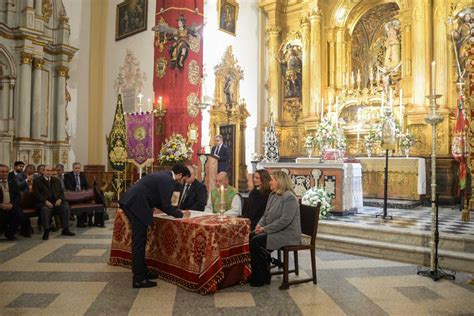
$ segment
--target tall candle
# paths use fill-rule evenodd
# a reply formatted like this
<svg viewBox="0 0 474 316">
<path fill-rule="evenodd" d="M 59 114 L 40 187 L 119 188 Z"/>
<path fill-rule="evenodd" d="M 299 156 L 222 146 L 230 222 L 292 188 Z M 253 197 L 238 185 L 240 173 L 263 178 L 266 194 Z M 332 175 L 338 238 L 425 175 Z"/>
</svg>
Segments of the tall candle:
<svg viewBox="0 0 474 316">
<path fill-rule="evenodd" d="M 225 186 L 221 185 L 220 190 L 221 196 L 221 200 L 220 198 L 221 203 L 224 203 L 224 187 Z"/>
<path fill-rule="evenodd" d="M 373 80 L 373 72 L 372 65 L 369 69 L 369 79 L 371 83 Z"/>
<path fill-rule="evenodd" d="M 400 89 L 399 98 L 399 112 L 400 128 L 402 131 L 403 127 L 403 91 L 404 90 Z"/>
<path fill-rule="evenodd" d="M 384 100 L 385 94 L 384 96 L 384 91 L 382 91 L 381 98 L 381 115 L 385 114 L 384 113 Z"/>
<path fill-rule="evenodd" d="M 338 126 L 338 98 L 336 95 L 335 111 L 336 129 Z"/>
<path fill-rule="evenodd" d="M 323 119 L 324 113 L 324 98 L 321 98 L 321 120 Z"/>
<path fill-rule="evenodd" d="M 357 128 L 357 147 L 359 146 L 360 134 L 360 125 L 358 125 Z"/>
<path fill-rule="evenodd" d="M 390 86 L 389 91 L 389 105 L 390 109 L 393 109 L 393 90 Z"/>
<path fill-rule="evenodd" d="M 353 88 L 355 85 L 355 80 L 354 73 L 352 70 L 351 81 L 351 87 Z"/>
<path fill-rule="evenodd" d="M 159 96 L 158 101 L 159 107 L 159 111 L 162 111 L 162 98 L 163 97 Z"/>
<path fill-rule="evenodd" d="M 436 93 L 436 62 L 433 60 L 431 64 L 431 79 L 432 91 L 432 95 L 435 95 Z"/>
</svg>

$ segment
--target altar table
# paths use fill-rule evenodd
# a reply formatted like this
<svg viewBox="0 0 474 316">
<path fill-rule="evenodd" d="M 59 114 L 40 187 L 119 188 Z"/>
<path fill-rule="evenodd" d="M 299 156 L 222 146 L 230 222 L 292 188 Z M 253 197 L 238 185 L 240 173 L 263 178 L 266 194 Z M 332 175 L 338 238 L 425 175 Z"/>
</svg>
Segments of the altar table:
<svg viewBox="0 0 474 316">
<path fill-rule="evenodd" d="M 425 159 L 416 157 L 389 157 L 388 168 L 388 198 L 395 199 L 415 200 L 416 201 L 420 200 L 422 196 L 426 194 L 426 182 Z M 364 197 L 369 198 L 383 198 L 384 173 L 385 167 L 385 157 L 356 157 L 362 164 L 363 183 Z"/>
<path fill-rule="evenodd" d="M 249 230 L 249 219 L 227 217 L 222 222 L 214 215 L 208 215 L 183 219 L 172 219 L 156 216 L 153 223 L 148 230 L 146 250 L 146 261 L 149 269 L 158 274 L 159 278 L 177 285 L 187 290 L 196 291 L 202 294 L 212 293 L 221 288 L 241 282 L 245 282 L 250 275 Z M 127 217 L 123 211 L 119 209 L 116 213 L 109 264 L 131 268 L 131 228 Z"/>
<path fill-rule="evenodd" d="M 298 158 L 296 163 L 259 163 L 260 166 L 270 171 L 281 170 L 288 173 L 293 184 L 294 190 L 297 196 L 303 196 L 306 191 L 311 187 L 323 188 L 332 198 L 331 202 L 332 206 L 332 213 L 336 215 L 342 215 L 357 212 L 357 210 L 363 207 L 362 170 L 361 164 L 357 163 L 346 163 L 333 161 L 320 163 L 319 159 L 310 159 Z"/>
</svg>

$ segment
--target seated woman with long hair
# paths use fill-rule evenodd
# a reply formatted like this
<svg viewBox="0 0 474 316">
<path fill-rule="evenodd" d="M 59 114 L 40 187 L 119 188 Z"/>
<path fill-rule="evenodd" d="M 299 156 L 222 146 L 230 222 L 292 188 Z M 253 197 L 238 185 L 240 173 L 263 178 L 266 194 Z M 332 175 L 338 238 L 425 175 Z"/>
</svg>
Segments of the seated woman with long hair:
<svg viewBox="0 0 474 316">
<path fill-rule="evenodd" d="M 254 188 L 250 191 L 248 201 L 244 210 L 243 211 L 243 217 L 251 219 L 251 231 L 253 231 L 264 213 L 266 208 L 267 202 L 270 192 L 270 173 L 266 170 L 262 169 L 255 172 L 252 178 Z"/>
<path fill-rule="evenodd" d="M 262 286 L 270 283 L 271 276 L 270 271 L 270 258 L 269 251 L 276 250 L 284 246 L 298 244 L 301 242 L 301 228 L 299 206 L 292 184 L 288 175 L 281 171 L 276 171 L 271 174 L 270 187 L 272 191 L 269 197 L 265 211 L 257 225 L 254 232 L 250 235 L 250 245 L 252 276 L 250 282 L 251 286 Z"/>
</svg>

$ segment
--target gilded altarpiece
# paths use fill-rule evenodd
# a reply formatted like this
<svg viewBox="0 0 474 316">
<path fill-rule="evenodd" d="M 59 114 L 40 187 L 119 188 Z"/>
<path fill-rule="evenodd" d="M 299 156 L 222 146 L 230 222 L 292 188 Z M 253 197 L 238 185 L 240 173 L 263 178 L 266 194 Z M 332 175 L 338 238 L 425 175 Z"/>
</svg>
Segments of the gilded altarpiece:
<svg viewBox="0 0 474 316">
<path fill-rule="evenodd" d="M 398 1 L 375 0 L 293 1 L 288 2 L 265 0 L 258 3 L 265 15 L 266 49 L 266 65 L 267 79 L 263 83 L 268 91 L 262 106 L 267 118 L 273 112 L 280 144 L 280 155 L 284 158 L 303 157 L 306 153 L 302 146 L 304 137 L 318 128 L 322 107 L 325 114 L 330 110 L 334 112 L 335 97 L 339 97 L 339 119 L 346 122 L 345 133 L 348 140 L 347 153 L 351 156 L 365 156 L 364 137 L 371 126 L 377 123 L 380 111 L 381 89 L 385 90 L 385 99 L 387 103 L 389 87 L 393 89 L 393 113 L 397 122 L 402 118 L 401 131 L 408 130 L 416 139 L 409 155 L 429 159 L 431 152 L 431 128 L 424 121 L 429 111 L 426 97 L 431 91 L 430 62 L 436 60 L 436 92 L 441 95 L 438 112 L 445 118 L 437 128 L 437 172 L 439 176 L 438 190 L 445 201 L 453 202 L 456 196 L 457 166 L 451 156 L 451 139 L 455 121 L 456 99 L 456 66 L 450 36 L 448 19 L 451 4 L 456 7 L 454 17 L 473 4 L 471 0 L 436 0 L 431 2 L 402 0 Z M 301 43 L 301 55 L 296 54 L 301 60 L 302 87 L 301 112 L 289 112 L 285 93 L 287 77 L 285 71 L 286 63 L 282 63 L 282 48 L 291 52 L 291 46 L 298 38 Z M 473 102 L 470 94 L 466 100 L 466 106 Z M 428 161 L 425 170 L 430 170 Z M 430 183 L 428 171 L 426 181 Z M 266 125 L 264 120 L 261 133 Z M 400 88 L 404 93 L 400 98 Z M 359 127 L 361 120 L 365 126 Z M 474 126 L 470 123 L 471 133 Z M 328 106 L 329 99 L 333 103 Z"/>
<path fill-rule="evenodd" d="M 222 126 L 234 126 L 235 138 L 232 143 L 234 144 L 231 149 L 233 151 L 231 165 L 233 177 L 231 185 L 235 186 L 241 191 L 247 191 L 247 167 L 245 163 L 245 138 L 246 120 L 250 115 L 246 108 L 245 100 L 240 99 L 240 81 L 244 79 L 244 74 L 235 57 L 232 51 L 232 46 L 228 46 L 220 64 L 215 66 L 215 80 L 214 103 L 210 110 L 210 123 L 211 139 L 220 132 Z"/>
</svg>

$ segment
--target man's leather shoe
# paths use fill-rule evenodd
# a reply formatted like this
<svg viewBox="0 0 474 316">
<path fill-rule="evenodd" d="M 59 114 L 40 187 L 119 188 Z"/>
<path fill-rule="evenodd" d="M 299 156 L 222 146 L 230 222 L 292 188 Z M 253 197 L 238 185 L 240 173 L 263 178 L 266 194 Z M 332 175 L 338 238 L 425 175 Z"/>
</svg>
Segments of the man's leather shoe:
<svg viewBox="0 0 474 316">
<path fill-rule="evenodd" d="M 48 240 L 49 238 L 49 230 L 44 230 L 44 231 L 42 239 L 44 240 Z"/>
<path fill-rule="evenodd" d="M 32 238 L 32 236 L 30 232 L 28 232 L 24 231 L 26 232 L 20 232 L 20 236 L 21 235 L 24 237 L 28 238 Z"/>
<path fill-rule="evenodd" d="M 75 233 L 72 232 L 68 229 L 64 229 L 61 234 L 61 235 L 68 236 L 75 236 Z"/>
<path fill-rule="evenodd" d="M 146 277 L 148 278 L 146 279 L 153 280 L 158 278 L 158 275 L 152 272 L 148 272 Z"/>
<path fill-rule="evenodd" d="M 147 280 L 137 281 L 133 281 L 133 285 L 132 283 L 133 288 L 147 288 L 156 287 L 157 285 L 157 283 L 153 281 L 146 279 Z"/>
<path fill-rule="evenodd" d="M 78 222 L 76 226 L 76 227 L 81 228 L 86 228 L 87 227 L 86 223 L 82 222 L 83 223 Z"/>
</svg>

